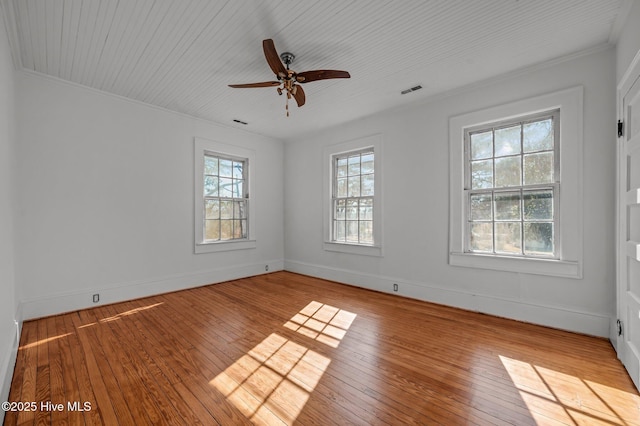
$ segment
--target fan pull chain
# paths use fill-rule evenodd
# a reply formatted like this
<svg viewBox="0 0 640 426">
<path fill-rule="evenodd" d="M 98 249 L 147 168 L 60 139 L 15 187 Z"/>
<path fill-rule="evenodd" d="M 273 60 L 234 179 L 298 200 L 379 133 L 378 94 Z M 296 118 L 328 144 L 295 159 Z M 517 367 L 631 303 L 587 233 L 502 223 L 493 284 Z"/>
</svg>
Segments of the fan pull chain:
<svg viewBox="0 0 640 426">
<path fill-rule="evenodd" d="M 285 105 L 286 112 L 286 116 L 289 117 L 289 113 L 288 102 L 291 97 L 291 95 L 287 90 L 286 107 Z"/>
</svg>

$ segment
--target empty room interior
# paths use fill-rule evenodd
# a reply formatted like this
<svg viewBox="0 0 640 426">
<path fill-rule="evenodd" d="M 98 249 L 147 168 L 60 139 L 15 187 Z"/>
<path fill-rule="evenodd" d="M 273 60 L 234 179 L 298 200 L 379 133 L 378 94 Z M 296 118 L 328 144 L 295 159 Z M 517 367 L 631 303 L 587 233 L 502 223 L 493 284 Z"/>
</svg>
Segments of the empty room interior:
<svg viewBox="0 0 640 426">
<path fill-rule="evenodd" d="M 0 420 L 5 424 L 301 424 L 477 424 L 640 425 L 640 2 L 636 0 L 322 1 L 264 0 L 0 0 Z"/>
</svg>

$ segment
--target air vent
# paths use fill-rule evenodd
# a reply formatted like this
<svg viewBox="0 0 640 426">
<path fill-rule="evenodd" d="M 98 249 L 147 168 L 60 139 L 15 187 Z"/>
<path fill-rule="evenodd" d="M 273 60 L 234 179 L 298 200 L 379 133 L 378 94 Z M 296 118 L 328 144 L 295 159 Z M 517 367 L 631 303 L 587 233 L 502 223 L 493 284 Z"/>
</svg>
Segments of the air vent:
<svg viewBox="0 0 640 426">
<path fill-rule="evenodd" d="M 237 119 L 233 119 L 233 122 L 238 123 L 243 125 L 247 125 L 248 123 Z"/>
<path fill-rule="evenodd" d="M 420 85 L 418 85 L 411 88 L 401 91 L 401 94 L 408 94 L 408 93 L 422 89 L 422 86 Z"/>
</svg>

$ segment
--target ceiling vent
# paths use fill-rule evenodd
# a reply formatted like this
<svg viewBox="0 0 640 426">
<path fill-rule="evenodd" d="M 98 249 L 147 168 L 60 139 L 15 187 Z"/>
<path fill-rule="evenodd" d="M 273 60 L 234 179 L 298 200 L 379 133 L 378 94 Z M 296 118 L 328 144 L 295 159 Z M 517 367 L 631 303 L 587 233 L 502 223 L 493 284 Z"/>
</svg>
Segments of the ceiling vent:
<svg viewBox="0 0 640 426">
<path fill-rule="evenodd" d="M 422 87 L 421 85 L 417 85 L 417 86 L 412 87 L 408 89 L 401 91 L 401 93 L 402 95 L 407 94 L 411 92 L 416 91 L 422 89 Z"/>
</svg>

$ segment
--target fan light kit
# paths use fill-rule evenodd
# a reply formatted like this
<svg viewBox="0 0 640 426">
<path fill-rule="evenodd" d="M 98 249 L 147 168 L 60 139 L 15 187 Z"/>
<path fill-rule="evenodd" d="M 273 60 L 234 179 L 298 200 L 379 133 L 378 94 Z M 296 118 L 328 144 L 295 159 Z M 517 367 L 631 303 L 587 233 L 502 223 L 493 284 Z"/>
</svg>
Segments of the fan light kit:
<svg viewBox="0 0 640 426">
<path fill-rule="evenodd" d="M 271 81 L 255 83 L 241 84 L 233 84 L 228 86 L 234 88 L 246 88 L 277 87 L 277 91 L 279 95 L 286 93 L 286 115 L 289 116 L 288 100 L 293 97 L 299 107 L 303 106 L 306 101 L 304 90 L 300 85 L 310 82 L 319 80 L 341 78 L 350 78 L 350 74 L 346 71 L 332 70 L 316 70 L 297 73 L 289 68 L 295 57 L 292 53 L 285 52 L 280 55 L 276 51 L 274 43 L 272 39 L 267 39 L 263 41 L 263 48 L 266 60 L 274 74 L 276 75 L 277 81 Z"/>
</svg>

